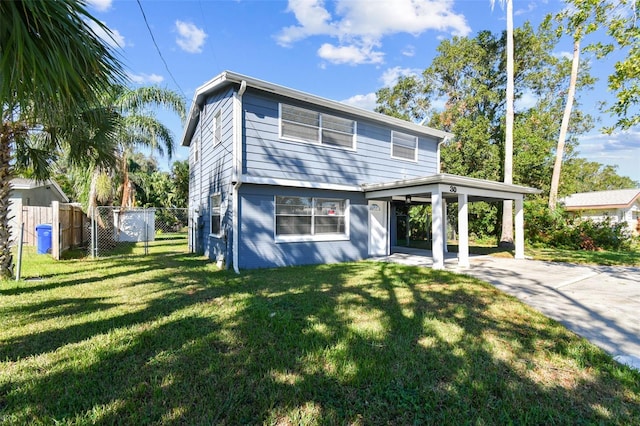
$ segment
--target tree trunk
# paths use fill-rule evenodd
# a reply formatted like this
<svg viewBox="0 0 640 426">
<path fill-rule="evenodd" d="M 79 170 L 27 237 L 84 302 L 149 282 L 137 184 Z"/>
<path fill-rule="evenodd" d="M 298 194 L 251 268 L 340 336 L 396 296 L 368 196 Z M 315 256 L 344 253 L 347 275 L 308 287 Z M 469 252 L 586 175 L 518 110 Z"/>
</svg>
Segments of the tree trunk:
<svg viewBox="0 0 640 426">
<path fill-rule="evenodd" d="M 561 125 L 556 151 L 556 156 L 553 171 L 549 197 L 549 209 L 553 211 L 556 208 L 559 186 L 566 136 L 573 105 L 579 65 L 580 47 L 580 41 L 576 39 L 574 42 L 574 48 L 570 81 L 565 108 Z"/>
<path fill-rule="evenodd" d="M 0 132 L 0 278 L 11 278 L 13 271 L 13 259 L 11 249 L 11 239 L 9 211 L 10 205 L 11 181 L 13 174 L 13 169 L 11 165 L 11 142 L 13 133 L 10 124 L 4 123 Z"/>
<path fill-rule="evenodd" d="M 513 7 L 512 0 L 506 0 L 507 36 L 506 48 L 507 60 L 506 65 L 507 71 L 506 94 L 505 135 L 504 183 L 512 184 L 513 164 L 513 135 L 514 113 L 514 58 L 513 25 Z M 513 203 L 510 199 L 503 202 L 503 208 L 502 229 L 500 241 L 500 246 L 513 246 Z"/>
</svg>

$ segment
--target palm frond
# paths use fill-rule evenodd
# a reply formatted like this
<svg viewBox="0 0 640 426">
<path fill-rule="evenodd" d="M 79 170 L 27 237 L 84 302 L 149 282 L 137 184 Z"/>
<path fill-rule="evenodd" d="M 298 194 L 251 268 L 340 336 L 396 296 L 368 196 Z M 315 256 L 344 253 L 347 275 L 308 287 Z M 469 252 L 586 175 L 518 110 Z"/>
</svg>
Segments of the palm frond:
<svg viewBox="0 0 640 426">
<path fill-rule="evenodd" d="M 0 2 L 0 99 L 11 107 L 17 105 L 21 109 L 32 108 L 35 115 L 48 120 L 59 115 L 61 111 L 82 109 L 100 104 L 100 95 L 108 90 L 111 85 L 124 79 L 122 64 L 110 47 L 91 29 L 90 24 L 94 24 L 109 33 L 109 29 L 87 11 L 83 1 L 68 0 L 48 1 L 36 1 L 17 0 Z"/>
<path fill-rule="evenodd" d="M 173 136 L 170 130 L 162 123 L 154 117 L 150 115 L 129 115 L 122 118 L 123 122 L 124 128 L 128 129 L 127 138 L 127 142 L 134 145 L 147 147 L 157 151 L 162 155 L 166 152 L 167 157 L 171 159 L 175 149 L 175 144 Z"/>
<path fill-rule="evenodd" d="M 137 113 L 148 107 L 159 107 L 177 113 L 184 124 L 186 113 L 186 105 L 184 97 L 174 91 L 156 86 L 146 86 L 133 89 L 128 89 L 123 91 L 118 97 L 116 105 L 121 108 L 123 114 L 129 113 Z"/>
</svg>

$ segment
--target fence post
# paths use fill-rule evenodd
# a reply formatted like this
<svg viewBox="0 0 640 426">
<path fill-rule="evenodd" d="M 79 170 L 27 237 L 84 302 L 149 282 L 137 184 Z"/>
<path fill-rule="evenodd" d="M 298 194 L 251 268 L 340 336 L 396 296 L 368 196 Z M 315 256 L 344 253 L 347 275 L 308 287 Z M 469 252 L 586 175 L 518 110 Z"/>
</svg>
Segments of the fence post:
<svg viewBox="0 0 640 426">
<path fill-rule="evenodd" d="M 52 242 L 51 253 L 52 257 L 56 260 L 60 260 L 61 234 L 60 211 L 60 203 L 57 201 L 52 201 L 51 205 L 52 211 Z"/>
<path fill-rule="evenodd" d="M 90 239 L 90 243 L 91 259 L 95 258 L 96 253 L 95 238 L 96 240 L 95 218 L 95 206 L 92 206 L 90 213 L 91 217 L 91 226 Z"/>
<path fill-rule="evenodd" d="M 21 225 L 19 240 L 18 247 L 18 256 L 16 270 L 16 281 L 19 281 L 21 277 L 22 255 L 23 253 L 23 246 L 24 226 L 24 222 L 22 222 Z"/>
<path fill-rule="evenodd" d="M 149 243 L 149 209 L 145 207 L 144 212 L 144 249 L 145 255 L 148 255 Z"/>
</svg>

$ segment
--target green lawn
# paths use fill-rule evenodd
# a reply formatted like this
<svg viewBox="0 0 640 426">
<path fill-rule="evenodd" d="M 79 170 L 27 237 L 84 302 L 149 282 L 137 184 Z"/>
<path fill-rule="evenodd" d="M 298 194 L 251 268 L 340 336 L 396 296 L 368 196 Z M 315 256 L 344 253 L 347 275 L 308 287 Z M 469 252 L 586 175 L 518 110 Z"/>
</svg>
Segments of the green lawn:
<svg viewBox="0 0 640 426">
<path fill-rule="evenodd" d="M 216 268 L 202 258 L 175 251 L 165 243 L 146 256 L 123 256 L 97 260 L 68 260 L 55 263 L 46 256 L 27 255 L 21 283 L 0 281 L 0 422 L 6 424 L 357 424 L 640 424 L 640 374 L 611 360 L 609 356 L 559 325 L 485 283 L 450 273 L 386 263 L 364 262 L 246 272 L 239 276 Z"/>
</svg>

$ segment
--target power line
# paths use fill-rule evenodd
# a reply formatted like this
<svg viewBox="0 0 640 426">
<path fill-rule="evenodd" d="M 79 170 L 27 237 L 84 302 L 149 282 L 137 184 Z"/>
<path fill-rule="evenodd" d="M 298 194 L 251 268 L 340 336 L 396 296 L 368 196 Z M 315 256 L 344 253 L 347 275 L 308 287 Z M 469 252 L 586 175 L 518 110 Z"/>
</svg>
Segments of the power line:
<svg viewBox="0 0 640 426">
<path fill-rule="evenodd" d="M 141 4 L 141 0 L 137 0 L 137 4 L 138 4 L 142 14 L 145 23 L 154 45 L 161 59 L 164 64 L 166 70 L 169 75 L 174 83 L 180 91 L 185 99 L 188 99 L 185 93 L 180 86 L 176 80 L 160 50 L 153 33 L 149 24 L 145 13 Z"/>
</svg>

